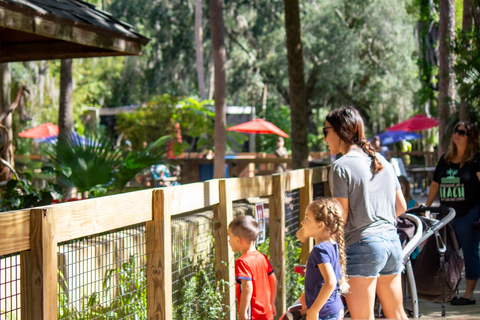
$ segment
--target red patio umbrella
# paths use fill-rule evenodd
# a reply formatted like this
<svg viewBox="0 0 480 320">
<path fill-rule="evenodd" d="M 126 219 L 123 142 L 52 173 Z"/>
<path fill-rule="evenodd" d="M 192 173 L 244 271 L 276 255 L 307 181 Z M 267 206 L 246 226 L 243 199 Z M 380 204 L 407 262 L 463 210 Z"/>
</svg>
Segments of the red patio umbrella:
<svg viewBox="0 0 480 320">
<path fill-rule="evenodd" d="M 236 125 L 227 129 L 230 131 L 235 131 L 248 133 L 263 134 L 276 134 L 283 137 L 287 138 L 290 136 L 287 134 L 272 123 L 262 119 L 255 119 L 250 121 Z"/>
<path fill-rule="evenodd" d="M 34 138 L 47 138 L 53 136 L 55 136 L 59 134 L 59 130 L 58 126 L 51 123 L 45 123 L 38 126 L 19 133 L 18 135 L 21 137 Z"/>
<path fill-rule="evenodd" d="M 430 118 L 424 115 L 416 115 L 409 119 L 397 124 L 386 129 L 392 131 L 419 131 L 428 129 L 434 127 L 438 126 L 439 121 L 434 118 Z"/>
</svg>

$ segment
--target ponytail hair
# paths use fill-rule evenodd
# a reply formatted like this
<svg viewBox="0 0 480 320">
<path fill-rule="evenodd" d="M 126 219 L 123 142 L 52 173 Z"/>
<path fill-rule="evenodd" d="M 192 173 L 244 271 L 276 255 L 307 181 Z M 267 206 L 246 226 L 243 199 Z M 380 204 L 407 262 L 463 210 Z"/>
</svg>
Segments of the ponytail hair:
<svg viewBox="0 0 480 320">
<path fill-rule="evenodd" d="M 356 144 L 371 158 L 371 171 L 373 175 L 381 171 L 383 167 L 381 163 L 376 156 L 376 151 L 370 142 L 366 139 L 364 131 L 364 122 L 358 111 L 354 108 L 349 106 L 344 106 L 332 111 L 327 115 L 326 119 L 343 142 L 350 146 Z"/>
<path fill-rule="evenodd" d="M 346 256 L 345 251 L 344 228 L 345 221 L 343 214 L 343 209 L 340 203 L 335 198 L 323 198 L 321 197 L 316 199 L 307 206 L 307 210 L 310 210 L 317 222 L 323 222 L 326 228 L 338 244 L 339 258 L 341 271 L 341 275 L 339 288 L 341 293 L 347 293 L 349 289 L 349 286 L 346 273 Z"/>
</svg>

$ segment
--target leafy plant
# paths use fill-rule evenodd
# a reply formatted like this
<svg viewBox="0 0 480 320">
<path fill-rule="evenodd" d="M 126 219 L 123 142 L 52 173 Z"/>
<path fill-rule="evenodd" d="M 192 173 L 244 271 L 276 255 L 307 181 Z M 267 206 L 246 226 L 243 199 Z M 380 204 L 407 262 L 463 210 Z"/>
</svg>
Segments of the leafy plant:
<svg viewBox="0 0 480 320">
<path fill-rule="evenodd" d="M 36 190 L 32 182 L 32 175 L 28 172 L 22 173 L 18 172 L 16 178 L 9 180 L 4 188 L 1 192 L 0 207 L 0 211 L 6 211 L 15 210 L 47 205 L 51 204 L 53 199 L 53 195 L 59 196 L 63 194 L 60 186 L 50 181 L 47 182 L 47 188 Z M 43 168 L 44 173 L 50 170 L 47 168 Z"/>
<path fill-rule="evenodd" d="M 480 72 L 480 36 L 477 28 L 475 28 L 470 32 L 458 32 L 454 49 L 457 57 L 455 68 L 456 75 L 459 86 L 458 92 L 461 97 L 464 98 L 469 115 L 470 121 L 478 126 L 480 123 Z M 448 126 L 453 127 L 458 120 L 458 115 L 454 114 Z"/>
<path fill-rule="evenodd" d="M 57 284 L 59 304 L 59 308 L 58 319 L 72 319 L 79 320 L 95 318 L 108 320 L 113 319 L 146 319 L 147 317 L 145 266 L 141 268 L 137 268 L 134 255 L 130 259 L 119 268 L 106 270 L 104 278 L 102 292 L 95 292 L 88 296 L 83 297 L 83 303 L 79 309 L 69 305 L 68 300 L 68 287 L 64 288 Z M 115 278 L 116 280 L 116 286 L 111 286 Z"/>
<path fill-rule="evenodd" d="M 50 147 L 45 151 L 50 162 L 54 164 L 61 180 L 65 185 L 75 187 L 81 192 L 89 191 L 92 195 L 97 196 L 104 194 L 110 188 L 122 190 L 128 182 L 134 178 L 136 174 L 152 165 L 167 162 L 163 156 L 165 152 L 164 144 L 171 139 L 168 137 L 162 137 L 150 144 L 144 149 L 140 151 L 129 151 L 124 157 L 119 147 L 115 147 L 113 139 L 107 136 L 103 136 L 99 138 L 89 135 L 84 143 L 78 139 L 64 140 L 60 140 L 56 146 Z"/>
<path fill-rule="evenodd" d="M 208 274 L 214 274 L 213 265 L 199 261 L 195 266 L 195 272 L 193 275 L 183 278 L 181 302 L 174 306 L 174 313 L 177 319 L 202 320 L 203 319 L 222 319 L 225 315 L 222 300 L 224 288 L 228 288 L 228 284 L 224 282 L 215 283 Z"/>
<path fill-rule="evenodd" d="M 114 171 L 114 188 L 119 190 L 123 189 L 128 182 L 134 178 L 137 173 L 153 165 L 167 162 L 164 156 L 166 148 L 165 147 L 166 143 L 172 139 L 168 136 L 164 136 L 149 144 L 148 144 L 146 148 L 140 151 L 129 151 L 126 155 L 118 168 Z"/>
<path fill-rule="evenodd" d="M 181 153 L 183 149 L 191 147 L 186 142 L 180 143 L 176 138 L 179 124 L 182 136 L 187 136 L 194 139 L 191 143 L 196 145 L 199 149 L 206 148 L 211 148 L 213 145 L 213 121 L 214 113 L 206 107 L 212 104 L 210 100 L 200 101 L 190 98 L 179 98 L 168 94 L 164 94 L 155 98 L 146 105 L 136 109 L 133 113 L 124 113 L 118 114 L 116 118 L 118 127 L 118 131 L 124 133 L 124 138 L 130 141 L 134 150 L 139 151 L 142 147 L 144 142 L 148 143 L 154 141 L 160 136 L 171 136 L 175 143 L 174 149 Z"/>
<path fill-rule="evenodd" d="M 49 160 L 55 165 L 58 172 L 60 181 L 65 185 L 75 187 L 81 192 L 89 191 L 92 188 L 99 185 L 106 185 L 112 182 L 114 169 L 120 165 L 121 161 L 121 155 L 120 150 L 113 148 L 113 140 L 106 135 L 98 139 L 92 136 L 89 136 L 83 144 L 79 139 L 59 139 L 58 143 L 48 147 L 45 151 Z"/>
</svg>

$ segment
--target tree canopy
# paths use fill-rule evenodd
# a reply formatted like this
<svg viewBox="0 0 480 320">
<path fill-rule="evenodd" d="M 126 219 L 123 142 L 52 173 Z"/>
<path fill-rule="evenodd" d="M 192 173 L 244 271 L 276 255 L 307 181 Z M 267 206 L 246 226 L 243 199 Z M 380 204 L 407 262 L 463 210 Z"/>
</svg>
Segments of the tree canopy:
<svg viewBox="0 0 480 320">
<path fill-rule="evenodd" d="M 424 3 L 419 0 L 390 1 L 386 0 L 304 0 L 299 2 L 305 76 L 309 145 L 311 151 L 319 150 L 318 140 L 322 137 L 319 127 L 323 126 L 324 116 L 328 111 L 345 104 L 357 106 L 365 118 L 367 130 L 370 135 L 380 132 L 385 128 L 416 113 L 423 112 L 425 100 L 421 98 L 423 88 L 419 63 L 425 60 L 417 45 L 417 26 Z M 86 107 L 114 107 L 149 103 L 165 93 L 175 96 L 199 97 L 195 51 L 195 1 L 108 0 L 91 2 L 111 13 L 117 18 L 132 24 L 137 31 L 151 39 L 139 57 L 75 59 L 73 63 L 73 106 L 76 119 L 80 118 L 81 110 Z M 289 105 L 289 94 L 284 7 L 283 0 L 225 0 L 224 10 L 226 59 L 226 93 L 227 105 L 254 105 L 258 116 L 273 120 L 275 114 L 284 114 L 283 108 Z M 12 66 L 13 88 L 25 83 L 33 88 L 29 103 L 31 122 L 55 121 L 58 105 L 59 61 L 49 62 L 29 62 Z M 211 35 L 208 14 L 209 1 L 203 1 L 203 44 L 207 97 L 213 98 Z M 80 122 L 76 120 L 76 129 L 82 130 Z"/>
</svg>

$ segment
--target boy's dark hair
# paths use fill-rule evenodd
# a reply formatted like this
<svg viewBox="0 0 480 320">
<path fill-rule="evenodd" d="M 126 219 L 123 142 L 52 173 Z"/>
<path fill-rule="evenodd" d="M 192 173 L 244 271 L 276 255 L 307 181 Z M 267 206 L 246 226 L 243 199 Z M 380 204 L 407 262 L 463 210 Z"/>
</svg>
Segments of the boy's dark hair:
<svg viewBox="0 0 480 320">
<path fill-rule="evenodd" d="M 256 241 L 259 232 L 258 223 L 253 217 L 243 215 L 236 218 L 231 221 L 228 227 L 231 229 L 231 233 L 236 236 L 241 238 L 252 242 Z"/>
</svg>

